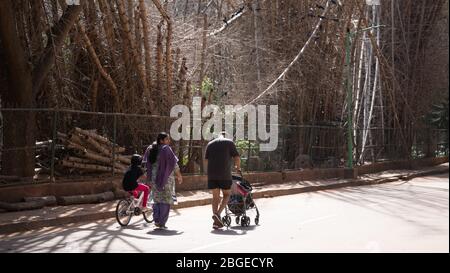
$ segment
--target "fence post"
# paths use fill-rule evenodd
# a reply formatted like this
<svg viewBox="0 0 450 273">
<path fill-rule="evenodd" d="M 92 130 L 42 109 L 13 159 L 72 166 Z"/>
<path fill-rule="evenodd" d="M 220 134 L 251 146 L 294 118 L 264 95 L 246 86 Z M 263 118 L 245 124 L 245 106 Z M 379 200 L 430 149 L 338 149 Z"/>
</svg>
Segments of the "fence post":
<svg viewBox="0 0 450 273">
<path fill-rule="evenodd" d="M 285 150 L 285 131 L 283 126 L 281 130 L 282 131 L 281 138 L 281 143 L 282 147 L 281 147 L 280 164 L 280 172 L 283 172 L 284 170 L 284 162 L 283 158 Z"/>
<path fill-rule="evenodd" d="M 247 174 L 250 170 L 250 158 L 251 150 L 250 152 L 251 146 L 251 144 L 249 138 L 248 140 L 248 144 L 247 159 Z"/>
<path fill-rule="evenodd" d="M 432 128 L 428 128 L 427 130 L 426 128 L 427 134 L 427 150 L 426 157 L 434 157 L 435 154 L 433 150 L 431 150 L 435 147 L 432 147 L 433 132 Z"/>
<path fill-rule="evenodd" d="M 170 132 L 170 128 L 167 127 L 167 119 L 165 116 L 164 121 L 164 132 L 170 133 L 168 132 Z"/>
<path fill-rule="evenodd" d="M 445 132 L 445 137 L 446 143 L 444 145 L 445 152 L 443 153 L 447 156 L 449 156 L 449 129 L 446 129 Z"/>
<path fill-rule="evenodd" d="M 115 155 L 116 139 L 117 121 L 117 115 L 115 114 L 113 114 L 113 139 L 112 156 L 113 154 L 112 161 L 112 175 L 114 178 L 115 172 Z"/>
<path fill-rule="evenodd" d="M 50 178 L 52 182 L 55 182 L 54 166 L 55 164 L 55 154 L 56 142 L 57 128 L 58 110 L 54 110 L 53 121 L 52 144 L 51 142 L 51 178 Z"/>
<path fill-rule="evenodd" d="M 353 120 L 352 105 L 353 103 L 351 79 L 351 38 L 352 33 L 348 30 L 346 34 L 345 41 L 345 64 L 347 72 L 345 83 L 346 90 L 347 96 L 347 108 L 348 112 L 347 119 L 347 149 L 348 149 L 347 153 L 348 158 L 347 159 L 347 167 L 352 170 L 353 166 Z"/>
</svg>

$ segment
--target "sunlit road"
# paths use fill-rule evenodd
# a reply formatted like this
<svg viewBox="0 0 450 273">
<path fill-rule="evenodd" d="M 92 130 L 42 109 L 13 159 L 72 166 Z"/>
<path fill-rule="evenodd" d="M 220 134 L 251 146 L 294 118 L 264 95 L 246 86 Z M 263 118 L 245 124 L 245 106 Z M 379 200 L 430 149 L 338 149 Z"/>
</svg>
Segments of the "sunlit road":
<svg viewBox="0 0 450 273">
<path fill-rule="evenodd" d="M 152 224 L 145 223 L 141 217 L 134 217 L 128 228 L 121 228 L 113 219 L 92 223 L 48 228 L 24 233 L 0 236 L 0 252 L 182 252 L 339 252 L 449 252 L 449 187 L 448 174 L 419 178 L 406 182 L 397 182 L 374 186 L 347 188 L 266 199 L 256 199 L 261 215 L 259 226 L 254 226 L 254 217 L 251 213 L 251 227 L 237 226 L 233 221 L 231 229 L 218 231 L 212 231 L 211 210 L 209 206 L 189 208 L 172 212 L 168 224 L 169 229 L 164 231 L 155 230 Z"/>
</svg>

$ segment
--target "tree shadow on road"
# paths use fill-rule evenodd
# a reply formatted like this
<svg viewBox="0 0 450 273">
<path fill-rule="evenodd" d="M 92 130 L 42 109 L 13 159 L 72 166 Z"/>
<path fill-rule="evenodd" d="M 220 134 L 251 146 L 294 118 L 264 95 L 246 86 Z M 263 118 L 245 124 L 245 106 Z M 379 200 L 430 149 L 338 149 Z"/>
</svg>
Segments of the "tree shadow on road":
<svg viewBox="0 0 450 273">
<path fill-rule="evenodd" d="M 115 229 L 120 230 L 132 230 L 137 231 L 145 229 L 150 227 L 148 226 L 147 226 L 143 224 L 141 225 L 134 225 L 122 227 L 123 226 L 119 226 Z"/>
<path fill-rule="evenodd" d="M 125 232 L 128 230 L 142 230 L 146 227 L 140 228 L 133 225 L 123 228 L 111 225 L 111 221 L 104 220 L 93 223 L 81 223 L 65 225 L 62 231 L 61 227 L 52 227 L 15 234 L 14 237 L 8 238 L 9 236 L 2 238 L 0 245 L 0 252 L 73 252 L 77 253 L 86 252 L 109 252 L 113 242 L 119 242 L 129 248 L 134 252 L 144 252 L 132 241 L 139 240 L 152 240 L 149 237 L 130 234 Z M 75 237 L 77 239 L 69 241 L 69 237 Z"/>
<path fill-rule="evenodd" d="M 410 184 L 410 182 L 403 182 L 399 183 L 392 183 L 387 186 L 379 186 L 355 187 L 336 190 L 330 190 L 318 192 L 318 194 L 361 207 L 386 215 L 393 216 L 398 219 L 422 228 L 427 232 L 440 232 L 440 229 L 436 227 L 432 224 L 435 219 L 448 216 L 448 189 L 434 187 L 423 184 Z"/>
</svg>

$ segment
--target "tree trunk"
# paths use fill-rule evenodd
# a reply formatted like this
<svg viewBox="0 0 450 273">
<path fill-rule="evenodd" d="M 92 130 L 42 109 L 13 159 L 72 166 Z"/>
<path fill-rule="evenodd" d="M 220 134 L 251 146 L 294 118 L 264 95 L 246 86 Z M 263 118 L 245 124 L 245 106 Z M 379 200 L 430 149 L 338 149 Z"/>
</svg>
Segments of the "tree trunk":
<svg viewBox="0 0 450 273">
<path fill-rule="evenodd" d="M 148 88 L 146 76 L 145 69 L 138 55 L 136 47 L 136 42 L 131 32 L 130 27 L 130 22 L 125 13 L 125 6 L 123 0 L 117 0 L 117 6 L 119 13 L 120 20 L 122 24 L 123 32 L 124 30 L 125 37 L 128 41 L 129 46 L 130 44 L 130 49 L 135 68 L 142 84 L 144 94 L 148 93 Z"/>
<path fill-rule="evenodd" d="M 96 66 L 99 71 L 99 72 L 105 80 L 110 88 L 111 88 L 112 95 L 114 99 L 117 111 L 121 111 L 122 107 L 122 103 L 120 98 L 119 95 L 118 89 L 115 83 L 109 74 L 104 68 L 100 62 L 100 61 L 88 36 L 87 35 L 85 30 L 81 23 L 78 23 L 78 28 L 81 33 L 83 41 L 84 42 L 87 49 L 92 60 Z"/>
<path fill-rule="evenodd" d="M 39 91 L 43 83 L 54 64 L 55 60 L 55 50 L 59 49 L 63 44 L 68 33 L 78 18 L 79 15 L 82 10 L 82 5 L 72 5 L 67 7 L 63 15 L 55 26 L 51 29 L 49 34 L 53 37 L 48 40 L 46 48 L 37 65 L 33 71 L 33 95 L 36 95 Z"/>
<path fill-rule="evenodd" d="M 28 64 L 25 51 L 20 40 L 19 34 L 16 29 L 16 22 L 15 13 L 12 5 L 12 1 L 0 1 L 0 45 L 7 64 L 6 69 L 8 87 L 8 91 L 1 95 L 4 106 L 30 108 L 34 106 L 31 70 Z M 35 153 L 34 149 L 35 141 L 35 114 L 31 112 L 4 112 L 3 117 L 4 127 L 2 161 L 2 173 L 6 175 L 15 175 L 21 177 L 32 178 L 34 175 Z"/>
<path fill-rule="evenodd" d="M 163 22 L 162 21 L 157 25 L 157 29 L 156 56 L 156 93 L 158 93 L 159 98 L 162 90 L 162 77 L 163 71 L 162 73 L 163 67 L 163 53 L 162 36 L 162 32 L 161 30 Z M 157 100 L 156 104 L 160 104 L 162 102 Z"/>
<path fill-rule="evenodd" d="M 144 0 L 139 0 L 139 5 L 141 20 L 142 20 L 144 41 L 145 59 L 145 66 L 147 78 L 147 83 L 149 91 L 148 95 L 149 97 L 148 99 L 151 103 L 152 99 L 151 93 L 152 91 L 151 66 L 151 55 L 150 36 L 150 32 L 148 18 L 147 8 Z"/>
<path fill-rule="evenodd" d="M 159 0 L 152 0 L 155 5 L 167 24 L 166 48 L 166 89 L 167 101 L 169 109 L 172 105 L 172 99 L 173 101 L 172 94 L 172 52 L 171 48 L 172 44 L 172 32 L 173 34 L 172 25 L 172 21 L 170 17 L 168 15 L 165 7 L 162 6 Z"/>
</svg>

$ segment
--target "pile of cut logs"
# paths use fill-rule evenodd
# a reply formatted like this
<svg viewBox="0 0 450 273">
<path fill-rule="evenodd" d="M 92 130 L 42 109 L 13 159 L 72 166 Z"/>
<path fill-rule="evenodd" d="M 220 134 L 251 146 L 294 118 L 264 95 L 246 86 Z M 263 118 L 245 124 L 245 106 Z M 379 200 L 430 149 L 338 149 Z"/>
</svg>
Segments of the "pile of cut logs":
<svg viewBox="0 0 450 273">
<path fill-rule="evenodd" d="M 114 171 L 117 173 L 124 173 L 130 163 L 130 156 L 126 156 L 122 154 L 125 150 L 125 148 L 115 145 L 107 138 L 96 133 L 96 130 L 84 130 L 79 128 L 75 128 L 68 134 L 58 133 L 58 142 L 63 144 L 64 148 L 64 153 L 58 152 L 57 169 L 61 171 L 61 169 L 72 172 L 86 173 L 93 172 L 112 172 L 112 161 L 114 155 Z"/>
</svg>

